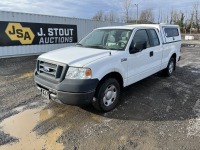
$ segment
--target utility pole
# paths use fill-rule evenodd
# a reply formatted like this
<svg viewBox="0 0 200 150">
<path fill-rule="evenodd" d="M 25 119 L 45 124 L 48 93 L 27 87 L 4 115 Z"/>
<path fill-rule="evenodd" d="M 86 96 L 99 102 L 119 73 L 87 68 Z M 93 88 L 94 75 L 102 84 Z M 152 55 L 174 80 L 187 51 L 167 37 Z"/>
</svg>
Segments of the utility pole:
<svg viewBox="0 0 200 150">
<path fill-rule="evenodd" d="M 138 24 L 138 4 L 135 4 L 135 5 L 137 9 L 137 15 L 136 24 Z"/>
</svg>

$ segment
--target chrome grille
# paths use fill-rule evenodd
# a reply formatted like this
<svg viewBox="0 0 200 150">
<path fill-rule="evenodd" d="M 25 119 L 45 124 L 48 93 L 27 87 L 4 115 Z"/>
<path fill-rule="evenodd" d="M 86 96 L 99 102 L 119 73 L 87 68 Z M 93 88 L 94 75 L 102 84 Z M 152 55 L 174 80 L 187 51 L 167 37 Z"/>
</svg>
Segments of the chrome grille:
<svg viewBox="0 0 200 150">
<path fill-rule="evenodd" d="M 38 61 L 38 68 L 37 70 L 40 75 L 45 75 L 51 78 L 58 79 L 60 79 L 63 71 L 63 66 L 55 64 L 52 63 L 39 60 Z"/>
</svg>

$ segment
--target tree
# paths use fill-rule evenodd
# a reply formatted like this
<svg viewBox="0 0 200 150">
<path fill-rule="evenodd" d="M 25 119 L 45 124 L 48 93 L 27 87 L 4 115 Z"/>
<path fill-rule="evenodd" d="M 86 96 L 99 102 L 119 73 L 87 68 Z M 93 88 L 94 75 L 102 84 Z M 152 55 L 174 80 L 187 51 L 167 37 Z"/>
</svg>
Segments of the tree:
<svg viewBox="0 0 200 150">
<path fill-rule="evenodd" d="M 163 16 L 162 11 L 163 10 L 159 9 L 158 14 L 158 24 L 162 22 L 163 20 L 163 19 L 162 16 L 163 18 L 162 14 Z"/>
<path fill-rule="evenodd" d="M 182 12 L 178 10 L 174 10 L 172 9 L 170 13 L 170 24 L 176 24 L 180 21 L 182 13 Z"/>
<path fill-rule="evenodd" d="M 184 18 L 185 22 L 184 20 L 185 24 L 184 22 L 185 30 L 185 34 L 189 32 L 191 34 L 193 26 L 194 26 L 194 11 L 192 10 L 188 11 L 190 12 L 186 11 L 185 12 L 185 20 Z"/>
<path fill-rule="evenodd" d="M 100 21 L 104 21 L 117 22 L 118 21 L 119 23 L 119 18 L 117 14 L 118 13 L 116 13 L 113 11 L 108 12 L 106 13 L 101 10 L 97 11 L 97 12 L 92 18 L 92 20 Z"/>
<path fill-rule="evenodd" d="M 99 10 L 92 18 L 92 20 L 101 21 L 105 20 L 104 19 L 104 12 L 101 10 Z"/>
<path fill-rule="evenodd" d="M 170 22 L 170 21 L 169 17 L 170 19 L 169 12 L 167 11 L 161 15 L 163 15 L 162 19 L 163 17 L 163 23 L 165 23 L 169 24 Z"/>
<path fill-rule="evenodd" d="M 105 14 L 104 15 L 104 21 L 106 21 L 117 22 L 119 19 L 117 13 L 113 11 L 111 11 Z"/>
<path fill-rule="evenodd" d="M 110 11 L 108 15 L 109 17 L 109 21 L 115 22 L 117 20 L 117 16 L 115 12 L 111 11 Z"/>
<path fill-rule="evenodd" d="M 131 19 L 130 14 L 130 10 L 132 7 L 132 0 L 123 0 L 122 5 L 123 13 L 125 18 L 125 22 L 128 23 Z"/>
<path fill-rule="evenodd" d="M 140 22 L 143 23 L 153 23 L 154 21 L 154 14 L 152 9 L 150 8 L 143 10 L 140 15 Z"/>
<path fill-rule="evenodd" d="M 194 19 L 195 29 L 196 27 L 198 34 L 199 32 L 199 28 L 200 30 L 199 23 L 199 14 L 198 13 L 199 9 L 199 5 L 198 0 L 193 6 Z"/>
<path fill-rule="evenodd" d="M 191 34 L 193 26 L 194 13 L 195 12 L 192 12 L 190 20 L 189 29 L 190 27 L 190 34 Z"/>
<path fill-rule="evenodd" d="M 181 13 L 181 18 L 178 20 L 176 24 L 178 24 L 180 27 L 181 32 L 185 31 L 184 30 L 184 19 L 185 17 L 183 12 L 179 12 Z"/>
</svg>

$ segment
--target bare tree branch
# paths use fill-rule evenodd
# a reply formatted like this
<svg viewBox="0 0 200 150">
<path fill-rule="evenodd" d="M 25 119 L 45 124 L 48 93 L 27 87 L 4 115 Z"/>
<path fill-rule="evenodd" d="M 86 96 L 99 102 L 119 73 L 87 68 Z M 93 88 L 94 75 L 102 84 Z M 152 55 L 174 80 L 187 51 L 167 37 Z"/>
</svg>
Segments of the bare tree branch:
<svg viewBox="0 0 200 150">
<path fill-rule="evenodd" d="M 194 19 L 194 23 L 198 33 L 199 33 L 199 27 L 200 29 L 199 24 L 199 13 L 198 15 L 199 11 L 199 2 L 198 1 L 196 2 L 195 3 L 193 6 Z"/>
<path fill-rule="evenodd" d="M 154 17 L 153 10 L 150 8 L 143 10 L 140 15 L 140 22 L 143 23 L 153 23 L 154 21 Z"/>
<path fill-rule="evenodd" d="M 123 0 L 122 4 L 124 16 L 125 18 L 125 22 L 129 22 L 131 19 L 130 14 L 130 10 L 132 7 L 132 0 Z"/>
<path fill-rule="evenodd" d="M 104 18 L 104 12 L 101 10 L 99 10 L 92 18 L 92 20 L 101 21 L 105 20 L 104 19 L 103 16 Z"/>
</svg>

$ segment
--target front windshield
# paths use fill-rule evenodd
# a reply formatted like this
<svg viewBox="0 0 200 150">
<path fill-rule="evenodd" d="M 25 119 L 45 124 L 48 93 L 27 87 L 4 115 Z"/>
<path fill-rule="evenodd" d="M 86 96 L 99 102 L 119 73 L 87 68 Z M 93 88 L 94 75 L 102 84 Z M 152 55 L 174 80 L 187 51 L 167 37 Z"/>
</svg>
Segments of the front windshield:
<svg viewBox="0 0 200 150">
<path fill-rule="evenodd" d="M 128 42 L 132 32 L 131 30 L 119 29 L 97 29 L 92 32 L 78 43 L 77 46 L 87 47 L 92 48 L 104 49 L 113 50 L 125 50 L 126 46 Z"/>
</svg>

